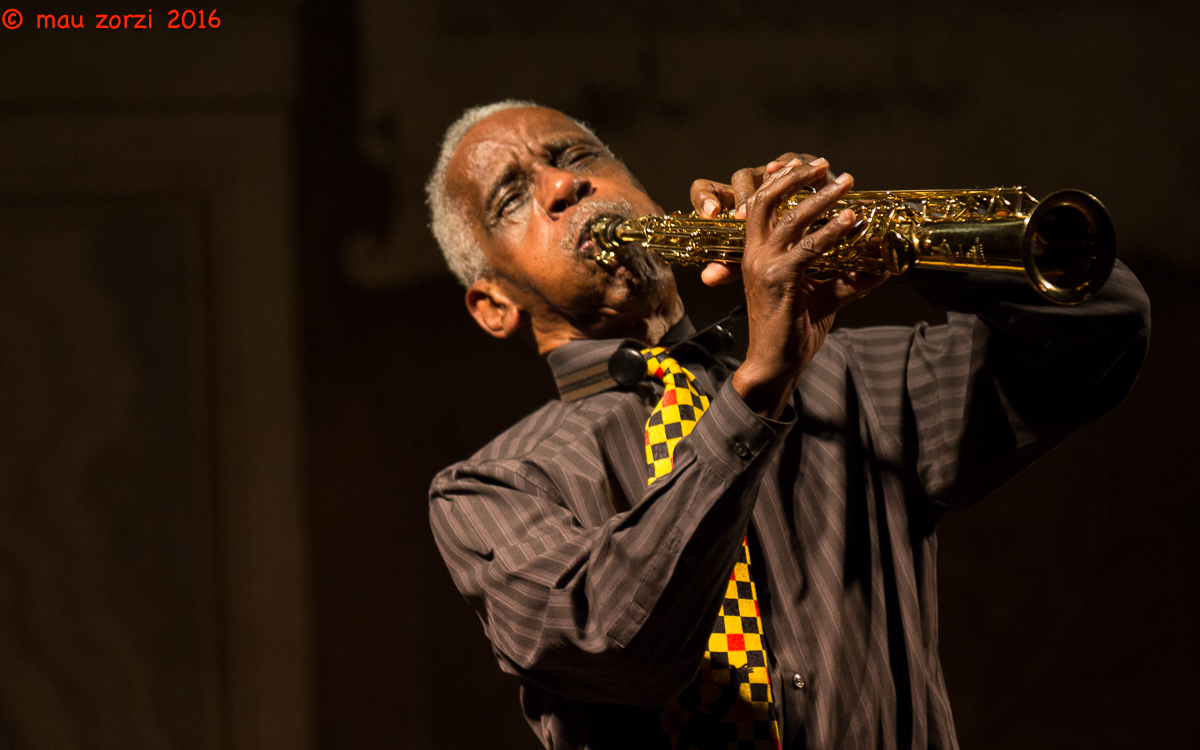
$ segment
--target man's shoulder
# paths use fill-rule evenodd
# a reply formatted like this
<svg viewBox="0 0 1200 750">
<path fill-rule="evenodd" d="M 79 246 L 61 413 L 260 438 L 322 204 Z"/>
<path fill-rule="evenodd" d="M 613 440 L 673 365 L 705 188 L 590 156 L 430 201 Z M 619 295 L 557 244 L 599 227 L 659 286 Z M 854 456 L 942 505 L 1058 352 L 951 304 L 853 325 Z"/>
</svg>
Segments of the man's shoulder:
<svg viewBox="0 0 1200 750">
<path fill-rule="evenodd" d="M 544 449 L 547 440 L 560 430 L 568 415 L 577 409 L 571 405 L 557 399 L 552 399 L 499 434 L 472 455 L 467 461 L 472 462 L 480 462 L 511 459 L 519 459 Z"/>
<path fill-rule="evenodd" d="M 565 402 L 557 399 L 551 400 L 499 434 L 462 463 L 481 463 L 514 460 L 518 461 L 547 459 L 562 451 L 564 447 L 575 444 L 584 436 L 601 428 L 599 424 L 611 418 L 614 412 L 622 410 L 621 401 L 628 400 L 631 395 L 610 392 L 571 402 Z"/>
<path fill-rule="evenodd" d="M 466 480 L 503 481 L 507 483 L 519 478 L 537 483 L 540 472 L 535 469 L 537 453 L 545 451 L 545 442 L 561 428 L 570 406 L 558 400 L 551 400 L 498 435 L 469 457 L 447 466 L 436 475 L 430 489 L 436 495 L 440 490 Z"/>
<path fill-rule="evenodd" d="M 524 484 L 549 489 L 566 474 L 588 473 L 604 464 L 599 454 L 605 451 L 606 435 L 637 421 L 634 431 L 640 435 L 640 426 L 644 420 L 638 395 L 628 392 L 609 392 L 572 402 L 551 400 L 498 435 L 469 457 L 445 468 L 435 477 L 432 490 L 436 491 L 465 482 L 498 482 L 502 484 Z"/>
</svg>

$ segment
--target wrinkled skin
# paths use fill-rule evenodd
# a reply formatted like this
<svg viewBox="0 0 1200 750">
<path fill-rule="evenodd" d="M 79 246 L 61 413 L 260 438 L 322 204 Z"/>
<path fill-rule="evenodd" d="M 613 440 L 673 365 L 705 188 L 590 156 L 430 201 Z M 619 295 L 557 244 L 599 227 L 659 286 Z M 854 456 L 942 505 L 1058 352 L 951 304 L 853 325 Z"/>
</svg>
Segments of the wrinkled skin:
<svg viewBox="0 0 1200 750">
<path fill-rule="evenodd" d="M 472 127 L 455 153 L 446 176 L 451 196 L 464 203 L 492 272 L 467 291 L 467 306 L 485 330 L 505 338 L 521 332 L 532 336 L 542 353 L 573 339 L 627 336 L 647 341 L 658 340 L 684 313 L 670 269 L 659 259 L 643 251 L 624 254 L 617 268 L 609 270 L 588 259 L 587 222 L 608 213 L 630 218 L 662 212 L 627 169 L 602 144 L 556 110 L 523 108 L 500 112 Z"/>
<path fill-rule="evenodd" d="M 572 339 L 629 337 L 654 344 L 684 313 L 670 268 L 643 250 L 622 254 L 616 269 L 606 269 L 589 259 L 588 221 L 605 214 L 629 218 L 662 212 L 627 169 L 602 144 L 555 110 L 530 107 L 502 111 L 473 126 L 458 148 L 447 170 L 447 190 L 464 208 L 492 272 L 467 289 L 467 307 L 480 326 L 496 337 L 529 336 L 543 354 Z M 746 292 L 750 337 L 747 359 L 733 376 L 733 386 L 754 412 L 773 418 L 781 415 L 804 370 L 828 334 L 837 309 L 880 284 L 885 277 L 857 273 L 819 282 L 804 276 L 808 267 L 851 229 L 854 215 L 846 210 L 815 231 L 804 232 L 854 184 L 849 174 L 833 177 L 825 160 L 788 153 L 765 166 L 740 170 L 728 184 L 697 179 L 690 194 L 696 210 L 707 217 L 727 208 L 746 219 L 746 247 L 741 270 L 712 263 L 701 276 L 709 284 L 725 283 L 741 275 Z M 782 215 L 777 211 L 782 201 L 808 184 L 819 189 L 815 196 Z"/>
</svg>

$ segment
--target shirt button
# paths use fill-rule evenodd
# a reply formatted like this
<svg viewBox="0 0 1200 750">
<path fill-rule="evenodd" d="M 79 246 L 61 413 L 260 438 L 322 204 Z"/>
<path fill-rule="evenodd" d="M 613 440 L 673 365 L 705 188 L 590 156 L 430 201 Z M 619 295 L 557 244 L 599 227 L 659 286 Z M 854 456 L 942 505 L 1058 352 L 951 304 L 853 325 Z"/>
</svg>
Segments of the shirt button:
<svg viewBox="0 0 1200 750">
<path fill-rule="evenodd" d="M 731 446 L 734 453 L 741 459 L 745 459 L 750 455 L 750 451 L 746 445 L 740 440 L 733 440 Z"/>
<path fill-rule="evenodd" d="M 805 682 L 802 676 L 798 673 L 793 675 L 793 684 L 796 689 L 803 689 L 805 686 Z"/>
</svg>

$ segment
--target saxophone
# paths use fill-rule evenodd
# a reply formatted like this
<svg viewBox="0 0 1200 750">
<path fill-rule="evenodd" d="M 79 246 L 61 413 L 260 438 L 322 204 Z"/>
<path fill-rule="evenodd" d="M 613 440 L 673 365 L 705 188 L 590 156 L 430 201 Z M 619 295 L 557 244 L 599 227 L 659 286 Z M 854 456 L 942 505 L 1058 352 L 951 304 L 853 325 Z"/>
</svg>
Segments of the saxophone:
<svg viewBox="0 0 1200 750">
<path fill-rule="evenodd" d="M 1109 214 L 1097 198 L 1079 190 L 1061 190 L 1036 201 L 1022 186 L 987 189 L 875 191 L 849 192 L 805 230 L 813 232 L 846 207 L 854 211 L 856 220 L 848 235 L 813 263 L 807 275 L 818 279 L 852 271 L 900 274 L 913 267 L 961 271 L 1023 273 L 1040 295 L 1057 304 L 1077 304 L 1093 297 L 1106 282 L 1115 262 L 1115 234 Z M 623 244 L 639 243 L 671 264 L 697 265 L 710 262 L 741 263 L 745 242 L 745 224 L 727 211 L 711 219 L 679 212 L 630 220 L 612 216 L 597 218 L 589 227 L 595 246 L 591 259 L 608 268 L 616 266 Z M 779 209 L 781 215 L 815 194 L 815 189 L 806 188 L 783 202 Z"/>
</svg>

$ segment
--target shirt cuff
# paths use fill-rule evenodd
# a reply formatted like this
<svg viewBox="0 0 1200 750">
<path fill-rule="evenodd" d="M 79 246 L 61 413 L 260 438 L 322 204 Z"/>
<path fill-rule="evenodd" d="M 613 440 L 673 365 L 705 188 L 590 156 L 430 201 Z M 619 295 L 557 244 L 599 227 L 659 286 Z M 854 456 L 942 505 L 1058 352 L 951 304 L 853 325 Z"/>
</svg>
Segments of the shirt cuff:
<svg viewBox="0 0 1200 750">
<path fill-rule="evenodd" d="M 752 411 L 733 387 L 730 380 L 724 384 L 696 426 L 691 435 L 694 450 L 699 460 L 714 471 L 731 475 L 740 474 L 764 452 L 774 445 L 778 444 L 796 422 L 796 413 L 789 402 L 779 421 L 765 418 Z"/>
</svg>

